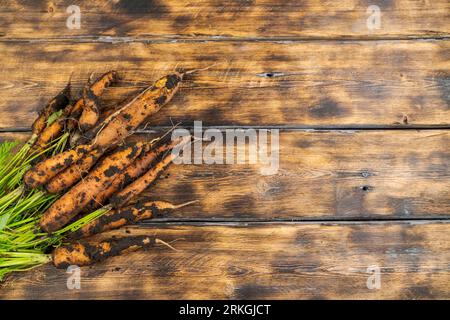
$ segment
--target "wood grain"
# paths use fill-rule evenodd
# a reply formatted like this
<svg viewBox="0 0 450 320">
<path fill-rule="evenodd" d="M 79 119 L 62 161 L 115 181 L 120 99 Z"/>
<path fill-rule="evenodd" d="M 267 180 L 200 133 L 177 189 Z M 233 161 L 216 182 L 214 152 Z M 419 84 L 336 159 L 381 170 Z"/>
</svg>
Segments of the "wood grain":
<svg viewBox="0 0 450 320">
<path fill-rule="evenodd" d="M 0 291 L 1 299 L 108 299 L 334 299 L 446 299 L 450 298 L 449 282 L 450 240 L 448 222 L 404 223 L 391 222 L 387 223 L 325 224 L 265 224 L 228 226 L 220 225 L 211 226 L 177 225 L 157 226 L 116 231 L 107 235 L 129 235 L 139 234 L 154 235 L 165 241 L 179 240 L 172 243 L 179 252 L 162 246 L 113 258 L 105 262 L 81 269 L 81 290 L 68 290 L 66 286 L 68 274 L 49 265 L 13 277 L 4 283 Z M 366 272 L 370 266 L 380 267 L 381 289 L 367 289 L 367 278 L 374 273 Z"/>
<path fill-rule="evenodd" d="M 158 220 L 280 220 L 303 219 L 385 219 L 396 218 L 407 219 L 437 217 L 447 217 L 450 211 L 450 149 L 450 132 L 446 130 L 393 131 L 297 131 L 280 131 L 279 146 L 279 171 L 273 175 L 263 175 L 260 168 L 268 168 L 267 164 L 232 164 L 172 165 L 153 187 L 144 193 L 145 197 L 179 203 L 199 199 L 198 203 L 173 212 Z M 139 139 L 152 139 L 154 134 L 149 136 L 141 135 Z"/>
<path fill-rule="evenodd" d="M 345 38 L 358 38 L 435 37 L 450 36 L 449 21 L 450 3 L 445 0 L 422 1 L 408 0 L 371 1 L 367 0 L 324 1 L 316 0 L 295 1 L 259 0 L 239 0 L 217 1 L 212 0 L 194 1 L 177 0 L 173 1 L 149 0 L 79 1 L 38 1 L 28 2 L 16 0 L 0 2 L 0 31 L 2 40 L 47 38 L 52 39 L 80 39 L 80 37 L 105 40 L 109 37 L 118 37 L 125 41 L 132 39 L 161 39 L 186 38 L 190 39 L 245 38 Z M 81 13 L 81 27 L 77 29 L 68 29 L 65 24 L 70 14 L 66 11 L 69 6 L 74 4 L 79 5 Z M 368 6 L 377 4 L 381 12 L 381 23 L 379 29 L 369 29 L 366 23 L 371 13 Z"/>
<path fill-rule="evenodd" d="M 240 127 L 280 129 L 280 168 L 275 175 L 261 175 L 262 165 L 172 165 L 155 186 L 145 192 L 146 197 L 178 203 L 196 199 L 200 202 L 139 225 L 98 236 L 150 234 L 171 243 L 180 251 L 173 251 L 163 246 L 111 259 L 95 266 L 82 268 L 81 290 L 67 290 L 66 282 L 69 275 L 48 265 L 12 277 L 0 285 L 0 299 L 301 299 L 450 299 L 450 239 L 448 215 L 450 211 L 450 23 L 450 2 L 446 0 L 345 0 L 341 1 L 211 0 L 189 1 L 183 0 L 39 1 L 0 1 L 0 49 L 3 69 L 0 75 L 0 131 L 28 131 L 40 108 L 72 78 L 74 92 L 79 92 L 91 72 L 98 74 L 114 68 L 123 76 L 121 82 L 106 91 L 101 102 L 105 109 L 114 108 L 118 102 L 140 91 L 157 78 L 177 68 L 210 68 L 188 77 L 179 95 L 146 124 L 153 132 L 139 135 L 136 139 L 151 139 L 166 126 L 179 121 L 189 128 L 195 120 L 202 120 L 205 127 Z M 81 29 L 67 29 L 68 6 L 75 4 L 81 8 Z M 380 29 L 368 30 L 368 6 L 376 4 L 382 12 Z M 370 290 L 366 284 L 371 266 L 381 267 L 381 288 Z M 27 139 L 28 133 L 0 132 L 0 139 Z M 424 127 L 430 130 L 398 130 Z"/>
<path fill-rule="evenodd" d="M 124 79 L 119 84 L 105 93 L 103 103 L 106 108 L 115 106 L 118 102 L 141 90 L 153 81 L 178 67 L 188 68 L 212 67 L 188 77 L 180 93 L 160 112 L 150 120 L 149 125 L 169 125 L 172 121 L 191 125 L 193 120 L 202 120 L 205 125 L 267 125 L 296 127 L 335 126 L 347 127 L 360 126 L 386 126 L 407 127 L 413 125 L 449 125 L 450 115 L 450 41 L 416 41 L 275 43 L 223 42 L 185 43 L 32 43 L 0 44 L 3 63 L 0 79 L 0 129 L 28 128 L 36 116 L 36 112 L 66 84 L 71 74 L 75 89 L 80 89 L 92 72 L 98 74 L 111 69 L 117 69 Z"/>
</svg>

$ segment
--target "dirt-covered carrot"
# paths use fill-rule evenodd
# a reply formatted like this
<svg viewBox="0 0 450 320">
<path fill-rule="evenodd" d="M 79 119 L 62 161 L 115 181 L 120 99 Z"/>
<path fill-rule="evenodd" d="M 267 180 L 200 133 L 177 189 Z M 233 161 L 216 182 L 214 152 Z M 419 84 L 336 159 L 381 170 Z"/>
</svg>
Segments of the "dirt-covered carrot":
<svg viewBox="0 0 450 320">
<path fill-rule="evenodd" d="M 70 82 L 62 92 L 47 105 L 35 123 L 36 130 L 40 127 L 40 135 L 36 143 L 35 151 L 41 150 L 53 139 L 61 135 L 66 124 L 69 130 L 75 129 L 79 117 L 84 129 L 92 127 L 98 121 L 98 109 L 95 116 L 95 112 L 97 105 L 97 99 L 108 85 L 117 80 L 117 73 L 114 71 L 109 71 L 98 78 L 93 84 L 88 86 L 85 91 L 85 96 L 77 101 L 73 104 L 69 106 L 70 92 Z M 49 116 L 48 112 L 63 109 L 61 108 L 66 107 L 63 114 L 55 121 L 51 125 L 46 127 L 42 127 L 42 119 Z M 66 104 L 61 106 L 62 102 Z"/>
<path fill-rule="evenodd" d="M 36 165 L 27 172 L 24 177 L 25 184 L 30 187 L 35 188 L 43 185 L 47 183 L 60 172 L 64 170 L 94 148 L 88 145 L 82 145 L 44 160 Z M 69 105 L 65 108 L 64 113 L 55 121 L 42 132 L 33 148 L 34 152 L 38 152 L 44 149 L 49 142 L 60 135 L 65 127 L 69 132 L 78 126 L 78 118 L 83 110 L 84 100 L 80 98 L 75 104 Z M 88 89 L 91 94 L 97 97 L 103 92 L 105 88 L 113 82 L 117 80 L 117 71 L 109 71 L 97 79 Z"/>
<path fill-rule="evenodd" d="M 79 129 L 83 132 L 95 126 L 99 119 L 100 115 L 98 97 L 94 95 L 93 91 L 89 88 L 85 88 L 83 95 L 83 108 L 84 108 L 79 120 Z"/>
<path fill-rule="evenodd" d="M 54 177 L 59 173 L 79 159 L 92 150 L 91 146 L 86 146 L 82 145 L 70 150 L 65 151 L 54 156 L 44 160 L 38 163 L 25 173 L 24 178 L 24 182 L 28 187 L 35 188 L 43 185 L 50 181 Z"/>
<path fill-rule="evenodd" d="M 73 147 L 84 144 L 88 144 L 93 141 L 99 131 L 103 128 L 104 124 L 103 125 L 102 119 L 106 119 L 116 111 L 113 109 L 107 109 L 105 110 L 101 110 L 100 117 L 100 121 L 94 126 L 83 132 L 80 131 L 82 130 L 78 130 L 78 132 L 74 133 L 70 140 L 70 145 Z"/>
<path fill-rule="evenodd" d="M 91 107 L 85 107 L 85 101 L 84 96 L 77 100 L 74 104 L 71 110 L 70 115 L 67 115 L 68 120 L 67 125 L 69 131 L 79 127 L 79 119 L 84 118 L 88 118 L 92 117 L 91 112 Z M 108 87 L 118 79 L 117 71 L 109 71 L 102 75 L 97 79 L 95 80 L 93 84 L 88 84 L 86 88 L 93 96 L 97 98 L 103 93 L 104 89 Z M 85 123 L 85 128 L 87 125 Z"/>
<path fill-rule="evenodd" d="M 47 125 L 47 120 L 53 113 L 58 111 L 64 108 L 69 103 L 71 95 L 71 85 L 69 81 L 65 88 L 61 91 L 53 98 L 49 101 L 45 107 L 41 110 L 38 117 L 32 125 L 32 134 L 37 136 L 44 130 Z"/>
<path fill-rule="evenodd" d="M 80 127 L 77 123 L 77 125 L 76 129 L 75 127 L 72 131 L 70 138 L 70 145 L 71 147 L 75 147 L 79 145 L 88 144 L 90 143 L 100 130 L 102 127 L 102 123 L 98 122 L 96 125 L 83 132 L 81 132 Z M 101 110 L 100 115 L 99 113 L 100 119 L 101 122 L 101 118 L 105 119 L 111 115 L 116 110 L 112 109 L 107 109 L 105 110 Z"/>
<path fill-rule="evenodd" d="M 156 216 L 161 215 L 169 211 L 175 210 L 196 202 L 197 201 L 191 201 L 177 205 L 164 201 L 139 201 L 135 204 L 131 205 L 125 207 L 110 211 L 104 214 L 97 219 L 86 225 L 70 235 L 71 239 L 78 239 L 90 236 L 102 232 L 119 228 L 125 225 L 133 224 L 146 219 L 149 219 Z"/>
<path fill-rule="evenodd" d="M 89 87 L 90 90 L 94 96 L 99 97 L 107 87 L 108 87 L 113 83 L 117 81 L 118 77 L 118 76 L 117 72 L 113 70 L 114 71 L 109 71 L 102 75 L 93 82 Z M 72 112 L 75 113 L 83 112 L 84 105 L 83 102 L 84 98 L 80 98 L 76 103 Z"/>
<path fill-rule="evenodd" d="M 98 99 L 105 89 L 118 80 L 118 75 L 116 71 L 109 71 L 98 78 L 93 84 L 86 87 L 83 93 L 83 97 L 80 101 L 80 105 L 82 109 L 82 111 L 79 122 L 80 130 L 85 131 L 95 126 L 100 116 L 99 105 Z M 75 112 L 79 112 L 76 109 Z"/>
<path fill-rule="evenodd" d="M 148 248 L 158 243 L 159 241 L 153 237 L 145 236 L 131 236 L 127 237 L 120 237 L 107 239 L 100 242 L 80 243 L 71 244 L 59 247 L 54 250 L 52 254 L 52 261 L 56 268 L 66 268 L 71 265 L 86 266 L 106 259 L 115 256 L 128 252 L 135 251 L 142 248 Z"/>
<path fill-rule="evenodd" d="M 79 119 L 81 115 L 83 110 L 84 100 L 81 98 L 74 103 L 73 102 L 73 106 L 70 111 L 66 114 L 67 122 L 67 127 L 68 131 L 71 131 L 78 128 Z"/>
<path fill-rule="evenodd" d="M 159 156 L 172 149 L 182 141 L 182 139 L 178 139 L 164 144 L 152 150 L 152 144 L 146 144 L 141 155 L 136 160 L 114 179 L 112 183 L 109 187 L 95 195 L 86 208 L 89 212 L 105 204 L 113 194 L 120 190 L 127 185 L 146 172 L 153 161 Z"/>
<path fill-rule="evenodd" d="M 112 205 L 116 208 L 121 207 L 129 203 L 138 195 L 153 183 L 172 162 L 175 159 L 179 156 L 180 153 L 168 152 L 159 161 L 140 177 L 132 182 L 128 185 L 122 190 L 113 196 L 110 201 Z M 185 136 L 181 138 L 179 145 L 183 145 L 191 141 L 191 136 Z"/>
<path fill-rule="evenodd" d="M 115 107 L 111 108 L 104 109 L 102 108 L 100 116 L 100 121 L 93 127 L 83 132 L 79 139 L 76 140 L 76 145 L 87 144 L 91 142 L 98 135 L 99 131 L 105 127 L 107 119 L 110 119 L 113 114 L 117 113 L 117 111 L 122 109 L 126 105 L 130 103 L 131 101 L 135 99 L 135 96 L 130 96 L 118 103 Z"/>
<path fill-rule="evenodd" d="M 86 153 L 95 148 L 104 150 L 114 144 L 122 141 L 125 137 L 148 117 L 158 111 L 174 94 L 178 88 L 184 74 L 174 73 L 160 79 L 130 102 L 103 121 L 101 128 L 97 135 L 90 144 L 83 144 L 73 149 L 42 161 L 37 165 L 29 170 L 25 175 L 25 183 L 31 187 L 35 187 L 46 183 L 57 174 L 82 157 L 77 150 L 82 150 Z"/>
<path fill-rule="evenodd" d="M 102 148 L 115 143 L 126 137 L 130 132 L 138 127 L 146 118 L 155 113 L 172 98 L 177 91 L 184 75 L 180 73 L 174 73 L 163 77 L 156 81 L 153 85 L 146 89 L 135 98 L 104 120 L 101 128 L 94 139 L 93 144 Z"/>
<path fill-rule="evenodd" d="M 112 84 L 118 80 L 118 75 L 117 71 L 112 70 L 103 74 L 98 78 L 94 81 L 90 88 L 93 94 L 98 97 L 99 96 L 104 92 L 104 89 L 108 87 Z"/>
<path fill-rule="evenodd" d="M 76 121 L 73 123 L 69 122 L 68 128 L 72 128 L 70 138 L 70 146 L 73 147 L 84 144 L 89 144 L 93 139 L 101 128 L 103 124 L 98 122 L 94 126 L 87 128 L 86 124 L 82 133 L 81 127 L 81 123 Z M 112 108 L 106 109 L 99 110 L 99 120 L 105 119 L 111 115 L 115 110 Z M 77 119 L 76 117 L 73 119 Z"/>
<path fill-rule="evenodd" d="M 54 121 L 45 128 L 38 137 L 37 141 L 33 147 L 33 152 L 37 153 L 43 150 L 47 147 L 50 142 L 58 137 L 63 133 L 66 122 L 66 118 L 70 113 L 73 107 L 73 105 L 68 104 L 65 109 L 63 113 Z"/>
<path fill-rule="evenodd" d="M 77 184 L 68 191 L 51 206 L 43 215 L 39 224 L 42 230 L 49 233 L 56 231 L 66 224 L 80 212 L 81 212 L 91 199 L 93 195 L 108 187 L 117 173 L 119 173 L 134 161 L 137 156 L 141 153 L 143 144 L 139 142 L 131 146 L 122 147 L 105 158 L 84 178 Z"/>
<path fill-rule="evenodd" d="M 139 157 L 123 171 L 117 174 L 117 175 L 112 181 L 111 185 L 93 196 L 86 207 L 86 212 L 95 210 L 105 204 L 110 197 L 116 192 L 121 189 L 125 185 L 146 171 L 149 166 L 156 156 L 156 151 L 150 151 L 151 147 L 148 143 L 143 147 L 143 151 Z"/>
<path fill-rule="evenodd" d="M 61 135 L 64 127 L 64 123 L 63 116 L 60 116 L 60 117 L 44 129 L 38 137 L 37 141 L 33 147 L 33 151 L 37 153 L 41 150 L 45 149 L 49 142 L 55 139 Z"/>
<path fill-rule="evenodd" d="M 54 194 L 59 193 L 66 190 L 72 186 L 88 173 L 88 172 L 94 165 L 101 156 L 102 153 L 97 149 L 96 149 L 86 154 L 80 159 L 54 177 L 46 186 L 46 190 L 50 193 Z"/>
</svg>

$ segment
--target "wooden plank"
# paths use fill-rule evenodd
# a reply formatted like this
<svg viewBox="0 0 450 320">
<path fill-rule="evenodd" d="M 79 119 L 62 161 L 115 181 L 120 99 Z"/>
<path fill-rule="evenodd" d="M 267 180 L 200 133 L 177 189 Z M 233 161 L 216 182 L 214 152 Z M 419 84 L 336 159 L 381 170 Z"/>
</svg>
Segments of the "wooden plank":
<svg viewBox="0 0 450 320">
<path fill-rule="evenodd" d="M 450 83 L 450 41 L 383 41 L 379 42 L 354 42 L 254 43 L 245 42 L 163 43 L 154 44 L 134 43 L 34 43 L 0 44 L 3 62 L 0 78 L 0 128 L 29 127 L 36 116 L 36 111 L 63 87 L 72 73 L 73 85 L 77 90 L 83 85 L 91 72 L 100 73 L 110 69 L 118 69 L 125 79 L 105 94 L 105 107 L 114 106 L 122 99 L 141 90 L 148 84 L 177 67 L 189 68 L 212 67 L 187 78 L 180 93 L 160 112 L 150 120 L 149 125 L 167 125 L 174 121 L 191 124 L 193 120 L 202 120 L 205 125 L 266 125 L 289 126 L 368 126 L 449 125 L 450 115 L 449 87 Z"/>
<path fill-rule="evenodd" d="M 162 246 L 121 256 L 81 269 L 81 290 L 68 290 L 66 284 L 70 275 L 49 265 L 12 277 L 5 282 L 0 291 L 0 299 L 230 299 L 434 299 L 450 299 L 450 278 L 450 237 L 449 223 L 402 223 L 392 222 L 387 223 L 327 224 L 270 224 L 243 226 L 159 226 L 147 228 L 131 228 L 114 232 L 108 235 L 132 235 L 139 234 L 154 235 L 165 241 L 179 240 L 172 243 L 179 251 L 174 251 Z M 380 289 L 367 289 L 368 278 L 375 273 L 369 268 L 380 268 Z"/>
<path fill-rule="evenodd" d="M 324 1 L 316 0 L 294 1 L 261 0 L 256 1 L 240 0 L 216 1 L 211 0 L 195 1 L 178 0 L 174 1 L 147 0 L 83 1 L 60 0 L 50 2 L 41 0 L 30 2 L 16 0 L 0 3 L 0 30 L 3 39 L 65 38 L 109 36 L 114 37 L 134 37 L 151 39 L 184 38 L 253 38 L 257 37 L 272 38 L 288 37 L 301 38 L 325 38 L 356 37 L 360 38 L 401 37 L 435 37 L 450 35 L 449 19 L 450 5 L 447 0 L 420 1 L 410 0 L 370 1 L 366 0 Z M 66 22 L 70 15 L 66 10 L 72 4 L 79 5 L 81 16 L 80 29 L 66 28 Z M 367 21 L 373 12 L 368 7 L 377 4 L 382 18 L 378 29 L 368 27 Z"/>
<path fill-rule="evenodd" d="M 328 219 L 371 219 L 448 217 L 450 210 L 450 149 L 450 130 L 425 130 L 417 131 L 391 130 L 387 131 L 281 131 L 279 138 L 279 171 L 273 175 L 263 175 L 260 169 L 269 166 L 261 163 L 253 164 L 172 165 L 155 186 L 145 193 L 146 197 L 178 203 L 199 199 L 198 203 L 171 213 L 161 219 L 229 220 L 244 219 L 254 220 Z"/>
</svg>

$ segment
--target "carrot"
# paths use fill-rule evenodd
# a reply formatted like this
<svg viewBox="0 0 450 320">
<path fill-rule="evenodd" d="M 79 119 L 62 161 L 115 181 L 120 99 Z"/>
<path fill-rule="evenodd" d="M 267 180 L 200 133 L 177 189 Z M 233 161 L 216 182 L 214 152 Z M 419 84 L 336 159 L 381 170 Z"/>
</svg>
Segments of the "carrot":
<svg viewBox="0 0 450 320">
<path fill-rule="evenodd" d="M 125 225 L 136 223 L 143 220 L 152 218 L 152 217 L 166 213 L 168 211 L 175 210 L 193 203 L 197 201 L 191 201 L 177 205 L 175 205 L 169 202 L 161 201 L 154 201 L 140 202 L 139 200 L 136 204 L 110 211 L 104 214 L 97 219 L 86 225 L 70 235 L 71 239 L 77 239 L 87 237 L 102 232 L 119 228 Z"/>
<path fill-rule="evenodd" d="M 178 157 L 178 154 L 171 152 L 162 157 L 162 158 L 159 162 L 152 167 L 140 177 L 132 182 L 122 190 L 113 196 L 110 201 L 112 205 L 116 208 L 124 206 L 143 191 L 155 181 L 170 164 L 172 161 Z M 186 136 L 181 138 L 181 145 L 185 144 L 191 141 L 191 136 Z"/>
<path fill-rule="evenodd" d="M 103 110 L 102 108 L 101 117 L 101 122 L 100 122 L 95 126 L 83 133 L 82 140 L 81 138 L 79 144 L 84 144 L 88 143 L 92 140 L 97 136 L 99 131 L 104 128 L 106 124 L 105 123 L 106 120 L 111 118 L 113 114 L 115 114 L 125 106 L 135 99 L 137 97 L 135 96 L 128 96 L 128 97 L 124 99 L 112 108 L 105 109 Z"/>
<path fill-rule="evenodd" d="M 30 169 L 24 176 L 24 181 L 27 186 L 34 188 L 46 184 L 54 177 L 73 163 L 81 158 L 89 151 L 93 149 L 88 145 L 80 146 L 66 152 L 61 153 L 42 161 Z M 49 142 L 60 135 L 65 127 L 67 121 L 67 130 L 70 131 L 77 127 L 77 122 L 82 110 L 84 103 L 84 99 L 79 99 L 75 104 L 66 106 L 63 114 L 54 122 L 44 130 L 38 138 L 38 140 L 33 147 L 34 152 L 42 151 Z M 117 79 L 117 72 L 113 71 L 109 71 L 97 79 L 88 89 L 93 95 L 97 96 L 101 94 L 105 88 Z"/>
<path fill-rule="evenodd" d="M 101 153 L 98 149 L 94 149 L 85 155 L 73 164 L 61 172 L 53 178 L 45 187 L 48 192 L 54 194 L 59 193 L 67 189 L 73 185 L 77 182 L 88 173 L 88 172 L 94 165 L 100 157 Z"/>
<path fill-rule="evenodd" d="M 92 95 L 98 98 L 103 92 L 105 88 L 109 87 L 113 82 L 117 81 L 118 76 L 116 71 L 108 71 L 95 80 L 93 84 L 88 84 L 86 89 L 90 91 Z M 75 103 L 71 111 L 70 116 L 71 121 L 68 122 L 68 129 L 71 130 L 77 127 L 77 119 L 82 118 L 89 118 L 91 112 L 90 107 L 86 107 L 84 97 L 82 97 Z M 85 115 L 82 114 L 86 111 Z"/>
<path fill-rule="evenodd" d="M 103 93 L 104 89 L 108 87 L 113 83 L 117 81 L 118 77 L 118 75 L 116 71 L 112 70 L 105 73 L 95 80 L 93 84 L 89 86 L 89 88 L 96 97 L 98 97 Z M 82 98 L 77 101 L 73 110 L 74 113 L 78 112 L 82 112 L 84 107 L 83 102 L 83 98 Z"/>
<path fill-rule="evenodd" d="M 38 137 L 37 141 L 33 147 L 33 152 L 38 153 L 45 149 L 48 144 L 53 140 L 58 137 L 63 133 L 66 121 L 67 116 L 70 112 L 72 110 L 73 106 L 69 104 L 66 107 L 63 113 L 53 122 L 44 129 Z"/>
<path fill-rule="evenodd" d="M 133 162 L 137 156 L 141 153 L 143 144 L 139 142 L 131 146 L 126 146 L 121 148 L 105 158 L 82 180 L 68 191 L 60 198 L 51 205 L 44 213 L 39 224 L 42 230 L 49 233 L 57 230 L 62 227 L 83 210 L 91 199 L 93 195 L 108 187 L 111 183 L 115 175 L 120 172 Z"/>
<path fill-rule="evenodd" d="M 41 151 L 52 140 L 61 135 L 66 124 L 67 119 L 69 119 L 67 125 L 69 131 L 76 127 L 77 120 L 81 114 L 80 123 L 82 128 L 86 129 L 94 125 L 98 119 L 97 98 L 104 90 L 108 86 L 117 79 L 117 73 L 114 71 L 109 71 L 100 77 L 91 85 L 85 90 L 87 93 L 87 97 L 80 99 L 74 104 L 66 107 L 64 113 L 57 121 L 53 122 L 50 126 L 44 127 L 39 131 L 42 132 L 37 141 L 35 151 Z M 57 97 L 62 96 L 59 98 L 60 103 L 65 102 L 64 106 L 58 108 L 58 110 L 69 104 L 69 95 L 64 91 L 69 91 L 70 95 L 70 82 L 63 91 Z M 55 108 L 56 98 L 51 101 L 55 101 L 50 108 L 48 104 L 44 110 L 48 112 Z M 42 121 L 40 116 L 35 122 L 38 121 L 35 126 L 43 126 L 40 124 Z M 88 111 L 84 113 L 83 108 Z"/>
<path fill-rule="evenodd" d="M 164 104 L 168 102 L 178 89 L 180 81 L 182 80 L 183 74 L 175 73 L 166 76 L 155 82 L 155 84 L 145 90 L 134 99 L 103 121 L 102 125 L 94 140 L 89 144 L 84 144 L 80 145 L 74 149 L 59 154 L 43 161 L 30 169 L 25 175 L 25 183 L 30 186 L 34 187 L 45 184 L 52 178 L 82 156 L 77 150 L 83 150 L 87 152 L 95 148 L 99 148 L 102 152 L 112 145 L 122 140 L 133 130 L 149 116 L 158 111 Z M 51 169 L 51 172 L 46 172 Z M 95 87 L 93 90 L 95 94 Z"/>
<path fill-rule="evenodd" d="M 102 125 L 101 121 L 99 124 L 99 121 L 96 125 L 82 132 L 78 126 L 76 130 L 73 130 L 70 139 L 70 146 L 73 147 L 84 144 L 89 144 L 97 134 L 100 130 L 102 126 Z M 102 110 L 100 114 L 99 115 L 99 119 L 104 118 L 104 119 L 110 115 L 114 112 L 114 109 L 109 109 L 105 110 Z"/>
<path fill-rule="evenodd" d="M 98 98 L 94 94 L 92 90 L 88 88 L 84 88 L 83 101 L 84 108 L 79 120 L 79 126 L 81 131 L 83 132 L 95 126 L 100 116 Z"/>
<path fill-rule="evenodd" d="M 109 187 L 95 195 L 88 205 L 86 210 L 91 211 L 105 204 L 108 199 L 116 192 L 140 176 L 147 171 L 151 163 L 159 156 L 165 152 L 170 150 L 182 141 L 178 138 L 177 140 L 164 144 L 153 150 L 151 150 L 151 144 L 146 145 L 142 153 L 136 160 L 114 179 L 112 183 Z"/>
<path fill-rule="evenodd" d="M 71 146 L 76 146 L 84 144 L 89 144 L 96 136 L 100 130 L 105 125 L 101 122 L 99 122 L 99 123 L 83 132 L 82 133 L 80 129 L 75 135 L 74 133 L 71 139 Z M 100 116 L 100 118 L 106 119 L 108 117 L 116 111 L 113 109 L 108 109 L 106 110 L 102 110 Z"/>
<path fill-rule="evenodd" d="M 114 207 L 120 207 L 132 200 L 135 196 L 143 191 L 155 181 L 163 171 L 176 157 L 174 154 L 171 153 L 163 157 L 161 161 L 157 163 L 154 167 L 147 171 L 144 175 L 137 179 L 129 185 L 112 197 L 110 202 L 112 203 Z"/>
<path fill-rule="evenodd" d="M 91 146 L 87 146 L 82 145 L 70 150 L 65 151 L 54 156 L 44 160 L 38 163 L 25 173 L 24 177 L 24 181 L 27 186 L 31 188 L 35 188 L 44 185 L 59 173 L 76 161 L 92 150 Z"/>
<path fill-rule="evenodd" d="M 103 93 L 104 89 L 108 87 L 113 83 L 117 81 L 119 77 L 117 71 L 112 70 L 105 73 L 98 78 L 90 87 L 90 89 L 94 95 L 98 97 L 99 96 Z"/>
<path fill-rule="evenodd" d="M 135 129 L 149 116 L 155 113 L 172 98 L 177 91 L 184 75 L 180 73 L 174 73 L 163 77 L 156 81 L 153 85 L 146 89 L 135 98 L 103 121 L 102 126 L 94 139 L 93 144 L 102 148 L 115 143 L 126 137 L 130 131 Z"/>
<path fill-rule="evenodd" d="M 128 183 L 137 177 L 145 171 L 156 156 L 155 157 L 156 151 L 148 152 L 150 148 L 146 145 L 141 155 L 136 159 L 134 163 L 130 164 L 123 172 L 119 173 L 112 181 L 111 185 L 98 193 L 94 195 L 86 207 L 86 211 L 91 211 L 96 209 L 105 204 L 112 194 L 119 190 L 127 183 Z"/>
<path fill-rule="evenodd" d="M 73 131 L 73 130 L 78 128 L 78 125 L 79 119 L 82 113 L 83 109 L 84 100 L 83 99 L 79 99 L 74 103 L 72 108 L 71 109 L 67 114 L 66 112 L 67 124 L 67 130 L 69 131 Z"/>
<path fill-rule="evenodd" d="M 69 79 L 69 81 L 63 90 L 59 92 L 56 96 L 49 101 L 45 107 L 41 110 L 37 119 L 33 122 L 32 127 L 32 134 L 37 136 L 44 130 L 47 125 L 47 121 L 51 114 L 64 108 L 69 103 L 71 94 L 71 84 Z"/>
<path fill-rule="evenodd" d="M 141 248 L 148 248 L 163 241 L 147 236 L 130 236 L 128 237 L 113 237 L 100 242 L 80 243 L 71 244 L 59 247 L 54 250 L 52 254 L 52 261 L 56 268 L 66 268 L 71 265 L 84 266 L 92 264 L 123 253 L 135 251 Z"/>
</svg>

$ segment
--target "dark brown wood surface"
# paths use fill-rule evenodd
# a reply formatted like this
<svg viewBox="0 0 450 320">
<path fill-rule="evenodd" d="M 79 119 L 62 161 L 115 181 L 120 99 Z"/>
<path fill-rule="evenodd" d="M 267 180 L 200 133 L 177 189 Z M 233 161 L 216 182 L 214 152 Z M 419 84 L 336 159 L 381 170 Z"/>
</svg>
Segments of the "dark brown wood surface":
<svg viewBox="0 0 450 320">
<path fill-rule="evenodd" d="M 206 128 L 267 128 L 280 130 L 280 169 L 275 175 L 261 176 L 260 165 L 173 165 L 145 196 L 177 203 L 199 199 L 197 203 L 127 230 L 132 234 L 150 234 L 173 244 L 179 252 L 163 246 L 110 259 L 94 266 L 82 268 L 81 290 L 67 290 L 68 273 L 48 265 L 10 277 L 0 286 L 0 299 L 110 298 L 115 299 L 215 299 L 315 299 L 351 298 L 362 299 L 450 299 L 449 211 L 450 207 L 450 6 L 447 0 L 427 1 L 403 0 L 379 1 L 224 1 L 60 1 L 50 1 L 0 1 L 0 132 L 0 139 L 26 139 L 31 124 L 43 104 L 65 85 L 71 74 L 75 92 L 83 86 L 91 71 L 96 74 L 116 68 L 123 77 L 117 85 L 104 92 L 102 106 L 109 108 L 175 68 L 211 68 L 189 76 L 175 98 L 146 124 L 150 134 L 140 134 L 140 139 L 160 133 L 176 121 L 191 129 L 194 120 L 201 120 Z M 381 29 L 367 29 L 368 5 L 377 4 L 381 11 Z M 67 29 L 68 5 L 79 5 L 81 12 L 81 29 Z M 371 266 L 381 270 L 381 287 L 377 290 L 366 287 Z M 125 229 L 108 234 L 123 235 Z"/>
<path fill-rule="evenodd" d="M 195 200 L 199 202 L 156 219 L 160 221 L 187 220 L 235 221 L 319 219 L 324 220 L 442 218 L 450 215 L 450 148 L 450 132 L 446 130 L 389 130 L 329 131 L 283 130 L 280 132 L 279 169 L 274 175 L 262 175 L 260 170 L 269 165 L 259 163 L 253 164 L 172 165 L 152 188 L 145 192 L 144 196 L 151 199 L 179 203 Z M 24 139 L 27 134 L 0 134 L 0 139 Z M 150 140 L 161 133 L 138 134 L 138 140 Z M 249 143 L 245 151 L 251 148 Z"/>
<path fill-rule="evenodd" d="M 441 221 L 424 221 L 420 222 L 314 223 L 267 223 L 212 225 L 203 224 L 165 225 L 160 224 L 129 229 L 129 234 L 120 229 L 107 235 L 150 235 L 171 242 L 178 251 L 159 246 L 144 252 L 137 252 L 114 258 L 91 267 L 81 268 L 81 290 L 68 290 L 66 284 L 70 275 L 49 265 L 16 275 L 4 284 L 0 290 L 0 298 L 55 299 L 118 299 L 279 299 L 438 299 L 450 298 L 448 287 L 450 280 L 448 265 L 450 249 L 449 223 Z M 380 289 L 368 289 L 367 280 L 376 266 L 380 271 Z"/>
<path fill-rule="evenodd" d="M 288 42 L 284 43 L 262 42 L 140 43 L 0 43 L 0 50 L 3 55 L 2 77 L 0 83 L 0 106 L 3 116 L 0 120 L 0 128 L 9 129 L 13 127 L 29 128 L 39 107 L 65 86 L 71 74 L 75 89 L 81 89 L 91 72 L 100 73 L 113 69 L 119 70 L 124 79 L 104 95 L 103 104 L 107 107 L 142 89 L 152 81 L 178 67 L 189 68 L 212 67 L 187 78 L 179 95 L 159 113 L 149 121 L 149 125 L 170 125 L 170 119 L 190 124 L 195 120 L 202 120 L 206 126 L 235 125 L 309 127 L 334 127 L 377 126 L 381 127 L 444 126 L 450 124 L 449 69 L 450 41 L 412 41 L 342 42 L 338 41 L 316 42 Z"/>
<path fill-rule="evenodd" d="M 153 0 L 114 0 L 108 1 L 96 0 L 20 1 L 4 1 L 0 9 L 1 35 L 5 40 L 50 38 L 63 40 L 69 38 L 107 41 L 118 36 L 123 41 L 139 39 L 192 39 L 247 38 L 251 40 L 257 38 L 303 38 L 312 39 L 347 38 L 425 38 L 448 37 L 450 33 L 448 22 L 450 15 L 450 3 L 445 0 L 422 1 L 410 0 L 380 0 L 376 1 L 362 0 L 329 1 L 313 0 L 295 1 L 261 0 L 227 0 L 223 1 L 207 0 L 195 1 L 177 0 L 173 1 Z M 70 5 L 78 5 L 82 16 L 82 25 L 80 29 L 66 29 L 66 20 L 69 15 L 66 11 Z M 366 22 L 369 16 L 368 9 L 369 5 L 378 5 L 382 15 L 381 29 L 368 30 Z"/>
</svg>

